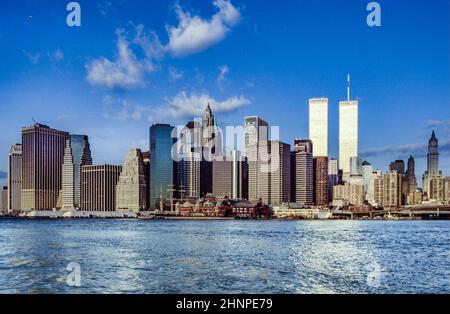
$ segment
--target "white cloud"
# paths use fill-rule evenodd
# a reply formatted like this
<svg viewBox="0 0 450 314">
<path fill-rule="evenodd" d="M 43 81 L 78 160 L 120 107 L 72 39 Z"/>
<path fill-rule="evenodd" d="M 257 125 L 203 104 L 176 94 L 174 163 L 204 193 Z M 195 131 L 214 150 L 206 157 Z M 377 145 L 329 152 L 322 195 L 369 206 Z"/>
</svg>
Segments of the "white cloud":
<svg viewBox="0 0 450 314">
<path fill-rule="evenodd" d="M 172 82 L 175 81 L 176 81 L 182 78 L 184 74 L 184 72 L 173 67 L 169 67 L 169 77 Z"/>
<path fill-rule="evenodd" d="M 53 61 L 59 62 L 63 60 L 64 56 L 63 52 L 59 49 L 57 49 L 53 54 L 49 54 L 50 59 L 55 60 Z"/>
<path fill-rule="evenodd" d="M 106 119 L 125 121 L 138 121 L 147 118 L 148 122 L 163 121 L 168 119 L 189 118 L 202 116 L 208 103 L 215 113 L 236 111 L 239 108 L 251 103 L 250 100 L 243 96 L 233 96 L 221 101 L 214 99 L 207 93 L 189 93 L 182 91 L 175 96 L 166 100 L 166 104 L 160 106 L 154 107 L 131 104 L 128 100 L 120 98 L 115 98 L 109 95 L 105 96 L 102 101 L 103 109 L 102 116 Z"/>
<path fill-rule="evenodd" d="M 100 14 L 105 17 L 108 13 L 112 6 L 112 5 L 111 1 L 107 0 L 101 0 L 100 2 L 99 0 L 97 4 Z"/>
<path fill-rule="evenodd" d="M 144 106 L 138 105 L 134 105 L 130 103 L 124 99 L 117 99 L 108 95 L 103 98 L 102 102 L 103 108 L 102 116 L 106 119 L 113 119 L 123 121 L 128 120 L 132 120 L 136 121 L 141 120 L 142 117 L 150 112 L 150 108 Z"/>
<path fill-rule="evenodd" d="M 24 50 L 21 51 L 27 56 L 27 57 L 30 62 L 35 65 L 35 64 L 39 63 L 39 62 L 41 55 L 40 53 L 33 54 L 28 52 Z"/>
<path fill-rule="evenodd" d="M 112 89 L 123 89 L 145 85 L 144 77 L 146 73 L 153 71 L 154 67 L 149 57 L 139 60 L 134 53 L 130 46 L 129 42 L 124 35 L 124 30 L 117 30 L 117 55 L 115 60 L 113 61 L 103 57 L 94 60 L 86 65 L 88 82 L 95 85 L 105 86 Z M 134 41 L 144 45 L 143 33 L 136 29 L 137 35 Z M 148 47 L 141 46 L 147 55 L 149 52 Z"/>
<path fill-rule="evenodd" d="M 167 115 L 174 118 L 202 116 L 208 103 L 209 103 L 212 109 L 215 113 L 224 112 L 230 112 L 251 103 L 245 96 L 233 96 L 223 101 L 219 101 L 213 98 L 206 93 L 199 94 L 195 93 L 188 94 L 187 92 L 183 91 L 167 101 L 167 106 L 160 108 L 159 113 Z"/>
<path fill-rule="evenodd" d="M 153 59 L 159 60 L 164 57 L 166 48 L 162 45 L 156 32 L 150 31 L 146 32 L 143 25 L 140 24 L 135 27 L 135 36 L 133 40 L 133 43 L 141 47 L 145 54 L 148 60 L 155 60 Z"/>
<path fill-rule="evenodd" d="M 239 21 L 241 16 L 239 10 L 231 4 L 230 0 L 216 0 L 212 3 L 219 11 L 208 20 L 204 19 L 197 15 L 192 16 L 189 12 L 185 12 L 178 4 L 175 8 L 179 24 L 176 26 L 171 26 L 167 27 L 169 37 L 168 50 L 175 56 L 184 56 L 202 51 L 208 48 L 214 44 L 222 40 L 233 26 Z"/>
<path fill-rule="evenodd" d="M 229 72 L 229 67 L 226 65 L 224 65 L 219 67 L 219 74 L 217 80 L 219 82 L 223 82 L 226 78 L 226 74 L 230 73 Z"/>
</svg>

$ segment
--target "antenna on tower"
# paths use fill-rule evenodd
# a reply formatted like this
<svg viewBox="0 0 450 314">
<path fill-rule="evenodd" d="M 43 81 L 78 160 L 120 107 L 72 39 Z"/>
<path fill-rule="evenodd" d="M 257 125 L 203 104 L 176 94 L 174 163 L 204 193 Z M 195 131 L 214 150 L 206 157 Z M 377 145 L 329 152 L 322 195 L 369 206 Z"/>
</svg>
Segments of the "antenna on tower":
<svg viewBox="0 0 450 314">
<path fill-rule="evenodd" d="M 350 101 L 350 74 L 348 74 L 347 81 L 347 101 Z"/>
</svg>

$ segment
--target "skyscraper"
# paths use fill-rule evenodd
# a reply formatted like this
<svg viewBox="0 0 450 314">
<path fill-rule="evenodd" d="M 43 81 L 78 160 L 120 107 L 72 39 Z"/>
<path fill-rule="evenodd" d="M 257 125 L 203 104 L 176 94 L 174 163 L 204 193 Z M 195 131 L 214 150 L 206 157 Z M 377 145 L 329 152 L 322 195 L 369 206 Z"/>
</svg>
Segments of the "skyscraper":
<svg viewBox="0 0 450 314">
<path fill-rule="evenodd" d="M 402 175 L 395 170 L 384 173 L 383 181 L 383 207 L 388 207 L 397 208 L 402 205 Z"/>
<path fill-rule="evenodd" d="M 365 194 L 367 197 L 368 190 L 370 183 L 372 180 L 374 173 L 372 165 L 369 162 L 365 161 L 362 164 L 362 171 L 363 181 Z"/>
<path fill-rule="evenodd" d="M 429 178 L 435 177 L 439 175 L 439 160 L 438 141 L 433 130 L 432 134 L 430 139 L 428 143 L 427 166 L 427 170 Z"/>
<path fill-rule="evenodd" d="M 403 175 L 405 172 L 405 165 L 403 160 L 396 160 L 392 162 L 391 162 L 389 167 L 390 171 L 397 171 L 398 173 Z"/>
<path fill-rule="evenodd" d="M 146 187 L 145 180 L 144 165 L 141 150 L 136 148 L 130 150 L 124 162 L 120 176 L 116 186 L 116 211 L 133 211 L 137 212 L 146 209 L 147 206 L 146 201 Z"/>
<path fill-rule="evenodd" d="M 268 185 L 265 190 L 268 190 L 269 202 L 272 205 L 279 205 L 290 201 L 290 176 L 291 172 L 290 165 L 290 145 L 279 141 L 269 141 L 270 157 L 269 165 L 267 174 L 269 175 Z M 265 176 L 264 172 L 265 168 L 260 168 L 260 175 Z"/>
<path fill-rule="evenodd" d="M 222 160 L 213 160 L 213 195 L 220 198 L 228 196 L 234 199 L 243 199 L 247 198 L 246 192 L 248 183 L 247 180 L 248 175 L 247 172 L 248 171 L 246 161 L 239 151 L 234 150 Z"/>
<path fill-rule="evenodd" d="M 80 135 L 70 134 L 70 143 L 72 152 L 74 168 L 74 204 L 75 208 L 80 208 L 81 196 L 81 167 L 85 165 L 92 165 L 92 157 L 90 148 L 89 139 L 87 135 Z"/>
<path fill-rule="evenodd" d="M 358 101 L 350 101 L 350 76 L 348 76 L 347 86 L 347 101 L 340 101 L 339 104 L 339 167 L 343 172 L 343 180 L 347 181 L 350 174 L 350 157 L 358 157 Z"/>
<path fill-rule="evenodd" d="M 147 152 L 142 152 L 143 163 L 144 169 L 144 174 L 146 189 L 146 199 L 145 203 L 147 207 L 146 209 L 148 209 L 150 202 L 149 203 L 150 189 L 150 169 L 151 157 L 149 151 L 145 151 Z"/>
<path fill-rule="evenodd" d="M 221 153 L 221 148 L 220 135 L 216 130 L 216 122 L 211 108 L 209 104 L 208 104 L 203 117 L 202 121 L 201 130 L 201 153 L 202 153 L 200 165 L 200 172 L 201 180 L 199 180 L 200 188 L 198 192 L 202 196 L 213 192 L 212 163 L 212 158 L 217 152 Z"/>
<path fill-rule="evenodd" d="M 75 187 L 74 178 L 74 165 L 71 145 L 70 140 L 66 140 L 66 143 L 64 155 L 64 159 L 62 167 L 62 188 L 60 196 L 61 200 L 61 210 L 70 210 L 75 209 L 74 200 L 74 185 Z"/>
<path fill-rule="evenodd" d="M 318 206 L 328 206 L 329 202 L 328 189 L 328 157 L 313 157 L 313 168 L 314 194 L 313 192 L 314 199 L 314 203 Z"/>
<path fill-rule="evenodd" d="M 422 179 L 422 188 L 424 193 L 429 197 L 430 181 L 431 179 L 440 175 L 439 166 L 439 159 L 438 142 L 433 129 L 431 137 L 428 143 L 427 165 L 427 169 L 424 173 Z"/>
<path fill-rule="evenodd" d="M 180 149 L 178 158 L 182 159 L 177 162 L 177 185 L 184 188 L 186 197 L 195 199 L 201 197 L 201 181 L 204 179 L 208 182 L 209 168 L 210 164 L 203 163 L 202 154 L 203 150 L 202 129 L 200 124 L 195 121 L 190 121 L 185 127 L 181 129 L 177 144 Z M 202 177 L 201 169 L 202 165 L 204 172 L 205 178 Z"/>
<path fill-rule="evenodd" d="M 66 145 L 64 155 L 64 160 L 62 168 L 62 180 L 63 180 L 61 193 L 60 197 L 61 201 L 61 207 L 63 210 L 78 209 L 80 208 L 81 196 L 81 167 L 84 165 L 92 165 L 92 160 L 88 136 L 84 135 L 74 135 L 70 134 L 70 140 L 66 140 Z"/>
<path fill-rule="evenodd" d="M 174 169 L 174 161 L 172 155 L 172 147 L 175 143 L 172 135 L 173 127 L 167 124 L 156 124 L 151 126 L 150 131 L 150 153 L 151 157 L 150 172 L 150 203 L 149 205 L 151 209 L 159 208 L 160 201 L 164 202 L 168 196 L 166 192 L 169 187 L 173 187 L 175 182 L 174 179 L 175 174 Z M 161 189 L 163 192 L 163 200 L 160 199 Z"/>
<path fill-rule="evenodd" d="M 295 140 L 294 145 L 294 169 L 292 170 L 292 174 L 295 179 L 295 196 L 294 201 L 299 204 L 308 205 L 312 205 L 314 200 L 313 197 L 313 156 L 312 158 L 313 150 L 313 145 L 312 140 L 306 139 L 304 140 Z"/>
<path fill-rule="evenodd" d="M 335 158 L 330 158 L 328 161 L 328 196 L 329 202 L 332 201 L 333 197 L 333 187 L 339 183 L 339 178 L 338 173 L 339 175 L 338 166 L 338 162 Z"/>
<path fill-rule="evenodd" d="M 328 98 L 313 98 L 309 100 L 309 138 L 312 140 L 314 147 L 313 157 L 328 157 Z"/>
<path fill-rule="evenodd" d="M 260 147 L 260 143 L 267 143 L 268 139 L 268 123 L 256 116 L 252 116 L 250 117 L 245 117 L 245 155 L 248 161 L 248 196 L 250 201 L 257 201 L 259 197 L 258 192 L 258 187 L 259 181 L 258 174 L 260 155 Z M 265 149 L 263 146 L 261 149 Z"/>
<path fill-rule="evenodd" d="M 407 163 L 407 168 L 406 175 L 408 179 L 408 194 L 412 192 L 415 192 L 417 188 L 417 180 L 415 174 L 415 162 L 413 156 L 410 156 Z"/>
<path fill-rule="evenodd" d="M 8 206 L 8 210 L 21 210 L 21 200 L 22 178 L 22 144 L 15 144 L 10 147 L 8 158 L 8 196 L 7 200 Z"/>
<path fill-rule="evenodd" d="M 122 168 L 121 166 L 113 165 L 107 165 L 86 165 L 81 167 L 81 210 L 86 211 L 116 211 L 116 187 Z"/>
<path fill-rule="evenodd" d="M 62 168 L 65 146 L 66 142 L 69 138 L 69 133 L 53 129 L 41 124 L 36 124 L 30 127 L 26 127 L 22 128 L 22 185 L 21 206 L 22 210 L 51 210 L 56 207 L 57 200 L 62 186 Z"/>
</svg>

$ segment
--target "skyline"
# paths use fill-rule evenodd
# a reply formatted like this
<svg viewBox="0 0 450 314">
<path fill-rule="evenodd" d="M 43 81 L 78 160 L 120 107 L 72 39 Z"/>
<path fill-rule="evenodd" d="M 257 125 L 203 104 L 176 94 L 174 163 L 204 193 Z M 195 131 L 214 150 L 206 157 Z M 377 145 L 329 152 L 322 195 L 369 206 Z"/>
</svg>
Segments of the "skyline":
<svg viewBox="0 0 450 314">
<path fill-rule="evenodd" d="M 80 2 L 82 9 L 82 27 L 73 30 L 65 25 L 65 3 L 38 3 L 20 0 L 26 9 L 17 10 L 18 6 L 6 4 L 5 14 L 0 13 L 0 39 L 10 48 L 0 51 L 0 58 L 8 60 L 0 70 L 0 123 L 3 127 L 0 139 L 0 171 L 7 171 L 7 156 L 10 145 L 20 142 L 20 127 L 32 125 L 32 118 L 52 127 L 90 136 L 94 162 L 121 164 L 131 145 L 148 150 L 148 129 L 154 121 L 181 125 L 203 110 L 209 100 L 220 126 L 244 124 L 244 116 L 257 115 L 271 124 L 280 126 L 280 140 L 292 145 L 295 138 L 308 138 L 308 99 L 325 96 L 329 98 L 329 157 L 338 158 L 338 102 L 346 99 L 346 74 L 352 74 L 352 98 L 359 100 L 359 136 L 360 156 L 385 172 L 391 161 L 401 158 L 405 160 L 412 154 L 416 160 L 416 171 L 420 177 L 425 169 L 427 142 L 433 128 L 439 140 L 442 171 L 450 168 L 449 115 L 449 60 L 448 2 L 398 4 L 381 1 L 383 25 L 379 28 L 369 28 L 365 23 L 365 1 L 329 1 L 289 3 L 283 8 L 253 1 L 231 1 L 232 8 L 220 9 L 210 1 L 199 3 L 181 3 L 178 9 L 172 1 L 137 5 L 137 1 L 124 1 L 105 7 L 108 1 Z M 138 80 L 103 81 L 90 75 L 93 65 L 118 64 L 116 44 L 133 54 L 131 65 L 138 67 Z M 219 26 L 217 38 L 207 37 L 196 46 L 183 46 L 183 41 L 167 30 L 180 28 L 186 15 L 189 11 L 192 17 L 183 22 L 200 21 L 211 27 L 216 20 Z M 164 51 L 149 50 L 149 39 L 154 39 L 157 34 Z M 147 71 L 142 68 L 149 59 L 154 66 Z M 232 12 L 231 16 L 224 17 L 217 12 Z M 413 22 L 418 19 L 424 22 L 420 26 Z M 145 56 L 146 51 L 153 53 L 150 59 Z M 30 15 L 34 16 L 31 22 L 25 18 Z M 317 21 L 316 16 L 324 16 L 323 20 Z M 156 114 L 162 118 L 150 120 Z M 124 34 L 115 31 L 124 28 Z"/>
</svg>

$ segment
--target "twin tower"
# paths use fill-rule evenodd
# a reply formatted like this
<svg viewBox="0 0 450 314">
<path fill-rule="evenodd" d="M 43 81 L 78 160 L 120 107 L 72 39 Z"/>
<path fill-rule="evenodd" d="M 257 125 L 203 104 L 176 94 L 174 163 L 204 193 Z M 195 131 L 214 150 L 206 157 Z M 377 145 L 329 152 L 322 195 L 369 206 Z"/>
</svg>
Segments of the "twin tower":
<svg viewBox="0 0 450 314">
<path fill-rule="evenodd" d="M 358 157 L 358 100 L 350 100 L 350 76 L 348 76 L 347 85 L 347 101 L 339 101 L 339 168 L 343 173 L 343 181 L 348 181 L 350 173 L 350 167 L 351 159 Z M 309 137 L 313 143 L 313 157 L 328 157 L 328 98 L 323 97 L 321 98 L 313 98 L 309 100 Z"/>
</svg>

